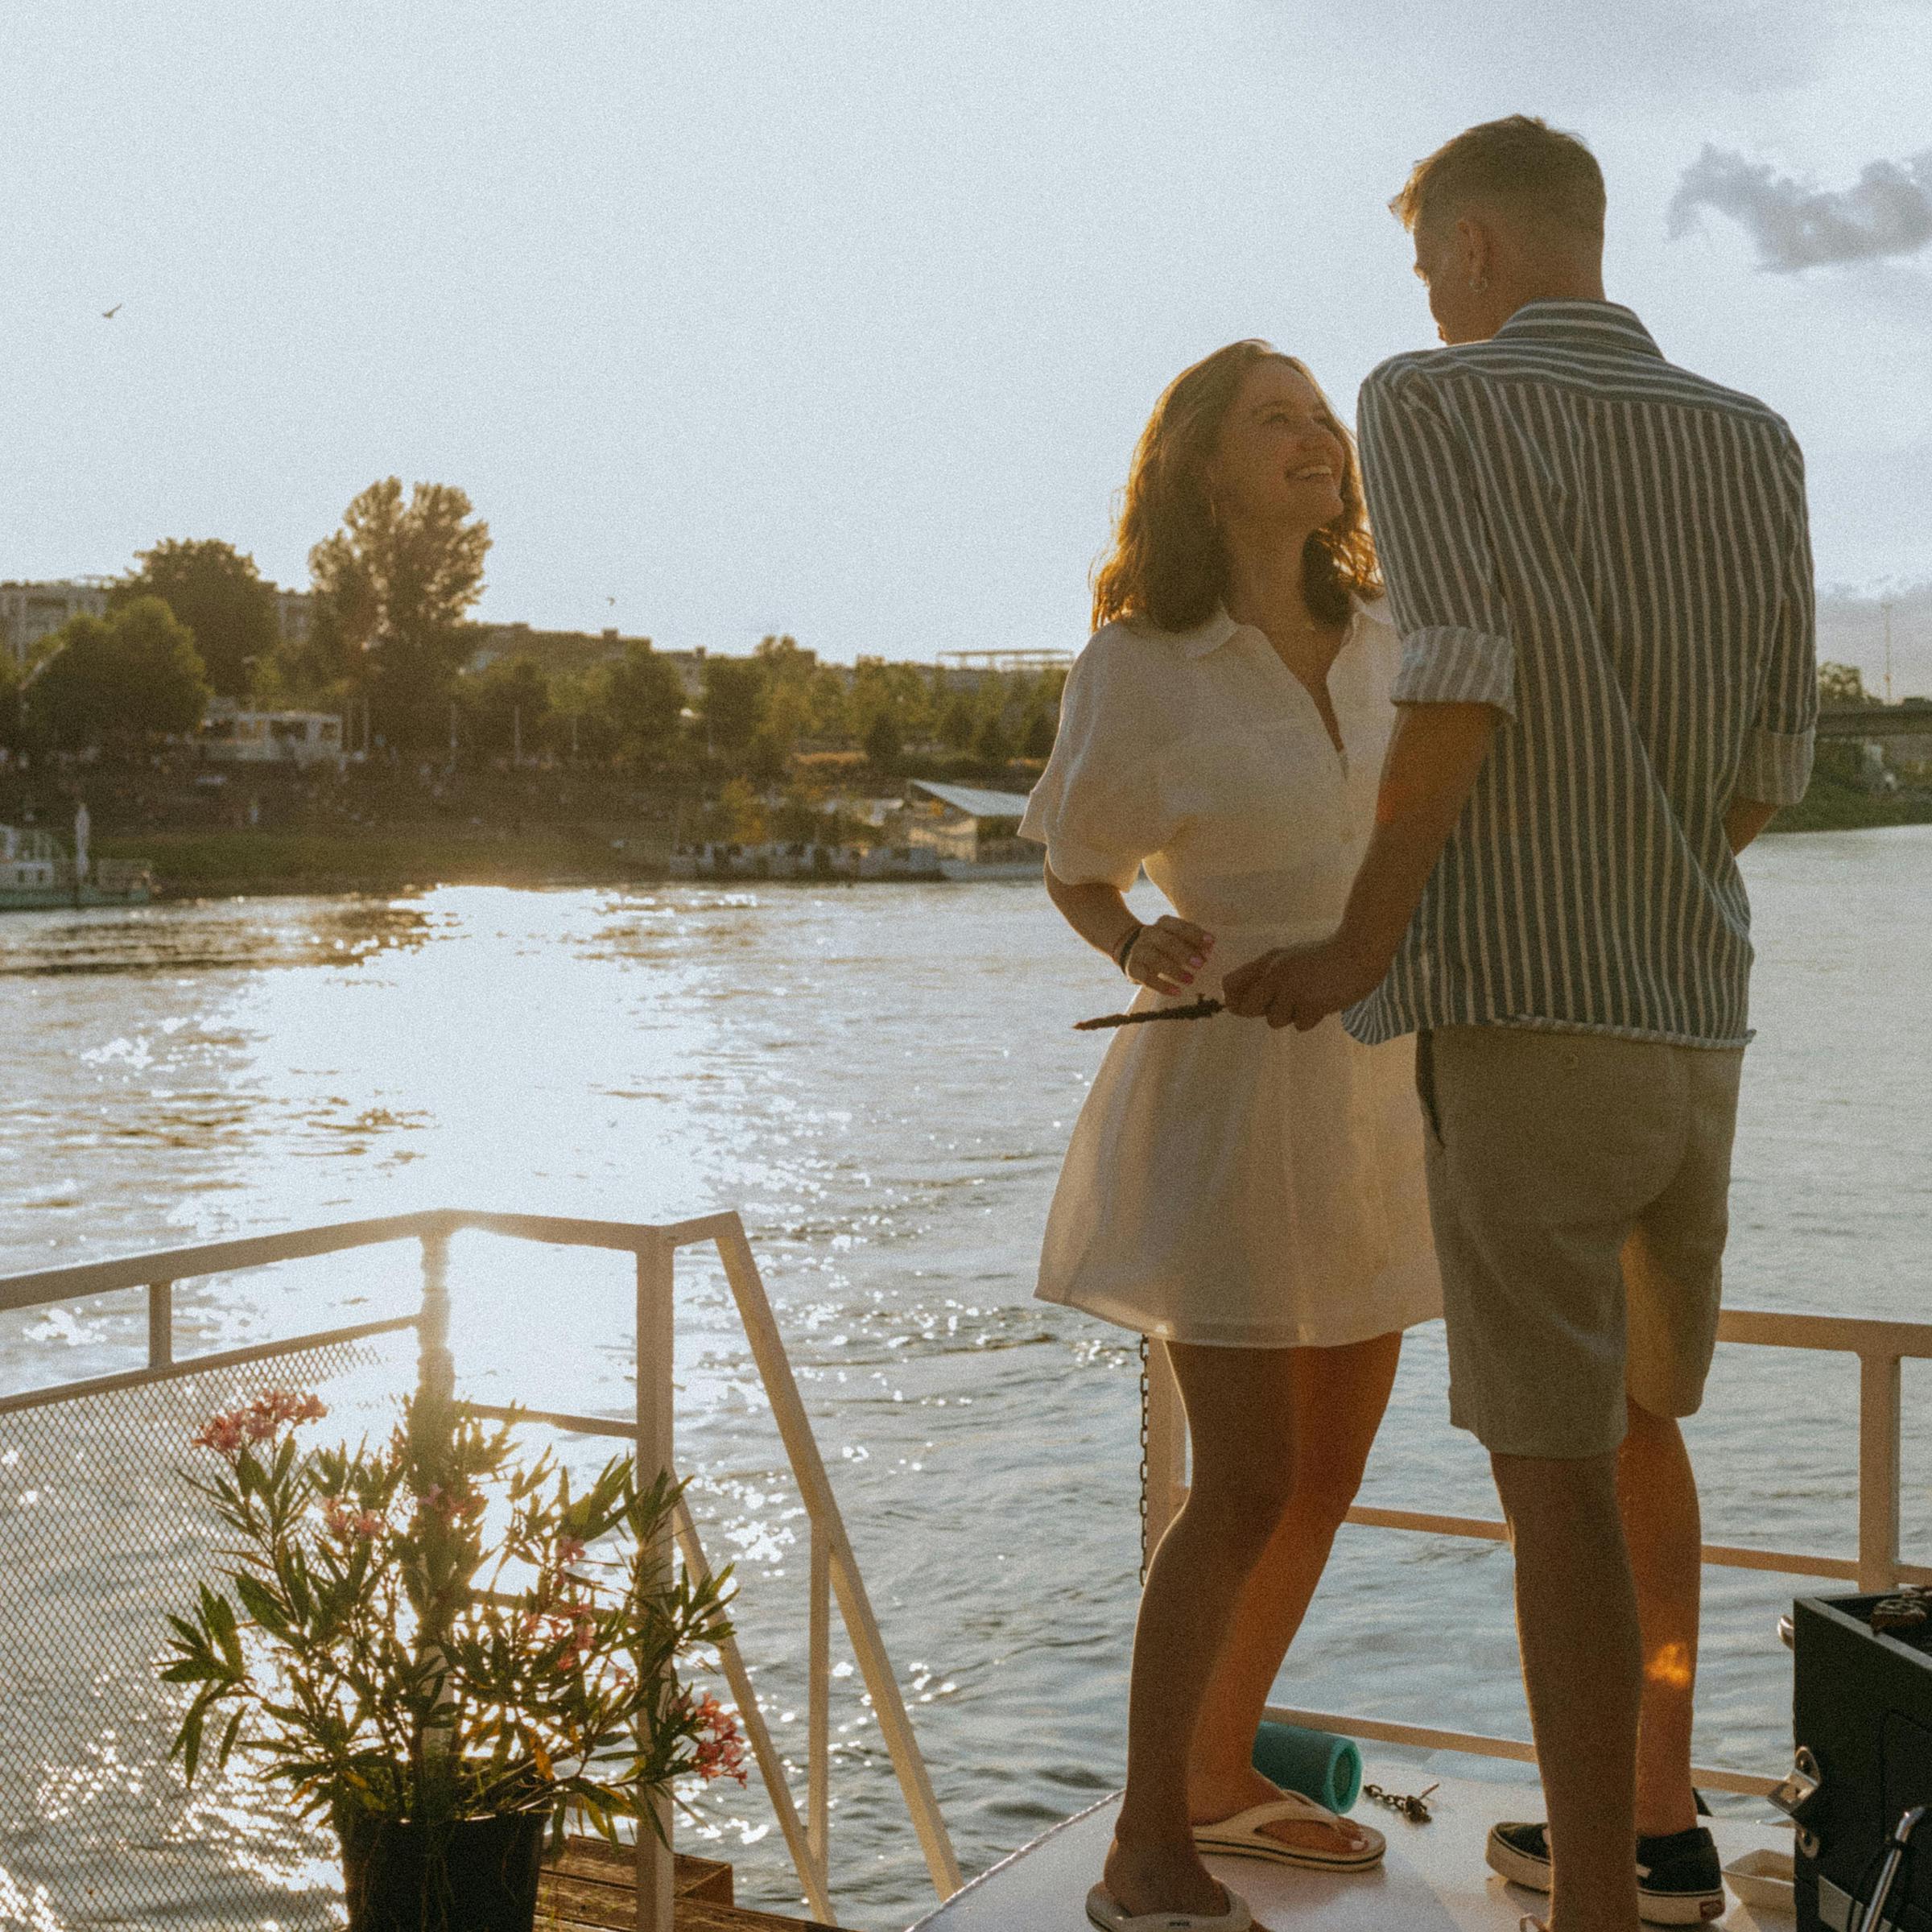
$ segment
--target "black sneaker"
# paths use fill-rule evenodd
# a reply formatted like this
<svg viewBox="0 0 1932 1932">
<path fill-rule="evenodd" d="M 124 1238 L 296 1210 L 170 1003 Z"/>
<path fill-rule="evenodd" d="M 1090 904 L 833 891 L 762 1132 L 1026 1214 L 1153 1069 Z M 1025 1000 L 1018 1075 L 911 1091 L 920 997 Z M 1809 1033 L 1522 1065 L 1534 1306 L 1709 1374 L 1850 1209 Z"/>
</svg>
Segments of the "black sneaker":
<svg viewBox="0 0 1932 1932">
<path fill-rule="evenodd" d="M 1721 1917 L 1726 1905 L 1719 1859 L 1709 1829 L 1699 1827 L 1676 1834 L 1639 1837 L 1637 1849 L 1640 1917 L 1647 1923 L 1667 1926 L 1697 1925 Z M 1545 1823 L 1501 1823 L 1492 1828 L 1484 1854 L 1489 1867 L 1509 1881 L 1542 1893 L 1550 1889 L 1551 1868 Z"/>
</svg>

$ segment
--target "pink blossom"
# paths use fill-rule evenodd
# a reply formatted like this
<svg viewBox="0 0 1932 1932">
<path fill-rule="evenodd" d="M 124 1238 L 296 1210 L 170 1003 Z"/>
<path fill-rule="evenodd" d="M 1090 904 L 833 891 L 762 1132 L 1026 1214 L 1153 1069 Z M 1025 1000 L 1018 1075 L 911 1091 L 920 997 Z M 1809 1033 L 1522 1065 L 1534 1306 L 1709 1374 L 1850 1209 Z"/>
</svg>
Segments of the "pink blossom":
<svg viewBox="0 0 1932 1932">
<path fill-rule="evenodd" d="M 559 1567 L 582 1560 L 586 1552 L 586 1546 L 580 1539 L 568 1535 L 559 1538 L 555 1546 L 555 1562 Z"/>
<path fill-rule="evenodd" d="M 338 1496 L 326 1500 L 323 1510 L 325 1527 L 329 1534 L 345 1542 L 356 1540 L 373 1541 L 383 1525 L 379 1513 L 367 1510 L 358 1512 L 351 1503 Z"/>
<path fill-rule="evenodd" d="M 716 1697 L 708 1693 L 696 1698 L 687 1690 L 681 1699 L 686 1713 L 706 1734 L 696 1740 L 693 1769 L 707 1782 L 729 1777 L 744 1785 L 747 1779 L 745 1742 L 735 1714 L 726 1711 Z"/>
<path fill-rule="evenodd" d="M 213 1415 L 192 1439 L 196 1446 L 208 1447 L 231 1458 L 245 1445 L 271 1441 L 282 1427 L 324 1418 L 328 1408 L 314 1393 L 272 1389 L 263 1392 L 246 1405 Z"/>
</svg>

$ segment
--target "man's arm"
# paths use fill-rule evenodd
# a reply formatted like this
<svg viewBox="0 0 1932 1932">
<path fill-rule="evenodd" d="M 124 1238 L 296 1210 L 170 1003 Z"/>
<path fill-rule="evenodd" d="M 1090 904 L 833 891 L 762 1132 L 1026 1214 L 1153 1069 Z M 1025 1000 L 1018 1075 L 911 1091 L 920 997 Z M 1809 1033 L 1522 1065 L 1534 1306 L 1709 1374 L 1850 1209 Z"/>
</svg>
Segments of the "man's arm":
<svg viewBox="0 0 1932 1932">
<path fill-rule="evenodd" d="M 1374 832 L 1349 897 L 1341 924 L 1331 940 L 1267 954 L 1227 976 L 1223 996 L 1233 1013 L 1307 1028 L 1371 993 L 1384 977 L 1486 760 L 1502 712 L 1485 703 L 1446 703 L 1403 705 L 1385 758 Z"/>
<path fill-rule="evenodd" d="M 1734 856 L 1752 843 L 1775 815 L 1780 806 L 1738 796 L 1732 800 L 1724 815 L 1724 828 L 1729 847 Z"/>
</svg>

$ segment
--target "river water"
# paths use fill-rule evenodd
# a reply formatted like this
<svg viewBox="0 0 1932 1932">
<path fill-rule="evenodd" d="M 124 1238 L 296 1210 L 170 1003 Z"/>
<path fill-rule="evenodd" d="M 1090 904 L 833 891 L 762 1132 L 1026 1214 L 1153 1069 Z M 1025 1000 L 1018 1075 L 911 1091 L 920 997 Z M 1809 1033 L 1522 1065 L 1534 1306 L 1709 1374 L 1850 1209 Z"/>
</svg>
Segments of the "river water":
<svg viewBox="0 0 1932 1932">
<path fill-rule="evenodd" d="M 0 1272 L 419 1206 L 467 1205 L 650 1221 L 729 1206 L 745 1216 L 964 1866 L 973 1872 L 1117 1782 L 1137 1556 L 1136 1356 L 1117 1331 L 1030 1300 L 1032 1263 L 1060 1151 L 1100 1049 L 1069 1023 L 1117 1001 L 1118 978 L 1068 934 L 1032 886 L 519 892 L 464 887 L 402 898 L 268 899 L 10 918 L 0 925 L 0 1115 L 8 1179 Z M 1932 980 L 1926 968 L 1932 828 L 1766 840 L 1746 857 L 1761 948 L 1740 1140 L 1728 1294 L 1734 1305 L 1925 1319 L 1928 1307 L 1926 1113 Z M 1505 1552 L 1490 1545 L 1348 1531 L 1279 1693 L 1294 1702 L 1522 1734 Z M 803 1553 L 796 1503 L 716 1272 L 694 1264 L 682 1289 L 678 1440 L 713 1554 L 737 1560 L 744 1641 L 784 1744 L 803 1745 Z M 1856 1373 L 1848 1360 L 1728 1348 L 1694 1435 L 1711 1539 L 1849 1552 L 1854 1537 Z M 456 1252 L 456 1345 L 464 1387 L 489 1398 L 621 1414 L 630 1403 L 629 1284 L 621 1260 L 463 1237 Z M 89 1806 L 175 1804 L 152 1714 L 133 1744 L 61 1730 L 32 1741 L 38 1817 L 0 1818 L 0 1923 L 89 1924 L 87 1860 L 108 1860 L 106 1836 L 59 1838 Z M 835 1686 L 835 1899 L 848 1924 L 899 1926 L 932 1897 L 852 1672 Z M 1793 1587 L 1773 1577 L 1711 1574 L 1699 1757 L 1766 1769 L 1788 1748 L 1789 1667 L 1773 1624 Z M 182 1288 L 178 1349 L 221 1347 L 408 1307 L 409 1266 L 361 1257 Z M 1440 1331 L 1413 1335 L 1364 1501 L 1492 1513 L 1482 1460 L 1443 1421 Z M 0 1389 L 134 1366 L 146 1331 L 133 1296 L 0 1318 Z M 203 1812 L 193 1828 L 278 1896 L 237 1924 L 329 1923 L 327 1868 L 237 1800 Z M 782 1909 L 798 1893 L 757 1788 L 708 1794 L 680 1842 L 734 1860 L 742 1900 Z M 1907 1551 L 1932 1547 L 1926 1378 L 1907 1368 Z M 30 1538 L 43 1504 L 0 1439 L 0 1509 Z M 64 1609 L 84 1630 L 127 1616 L 70 1573 Z M 0 1715 L 21 1663 L 0 1656 Z"/>
</svg>

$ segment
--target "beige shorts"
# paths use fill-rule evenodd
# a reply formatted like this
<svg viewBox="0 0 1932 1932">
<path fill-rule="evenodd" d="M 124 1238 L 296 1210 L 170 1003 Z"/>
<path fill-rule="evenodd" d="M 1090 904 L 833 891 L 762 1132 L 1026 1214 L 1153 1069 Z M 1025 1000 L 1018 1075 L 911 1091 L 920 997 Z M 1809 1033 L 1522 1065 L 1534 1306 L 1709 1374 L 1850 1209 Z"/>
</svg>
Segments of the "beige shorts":
<svg viewBox="0 0 1932 1932">
<path fill-rule="evenodd" d="M 1426 1158 L 1431 1215 L 1442 1272 L 1450 1363 L 1451 1418 L 1496 1454 L 1575 1459 L 1612 1451 L 1625 1432 L 1625 1393 L 1653 1414 L 1679 1418 L 1699 1408 L 1716 1338 L 1732 1153 L 1743 1050 L 1694 1048 L 1585 1033 L 1464 1026 L 1422 1034 L 1416 1076 L 1427 1127 Z"/>
</svg>

